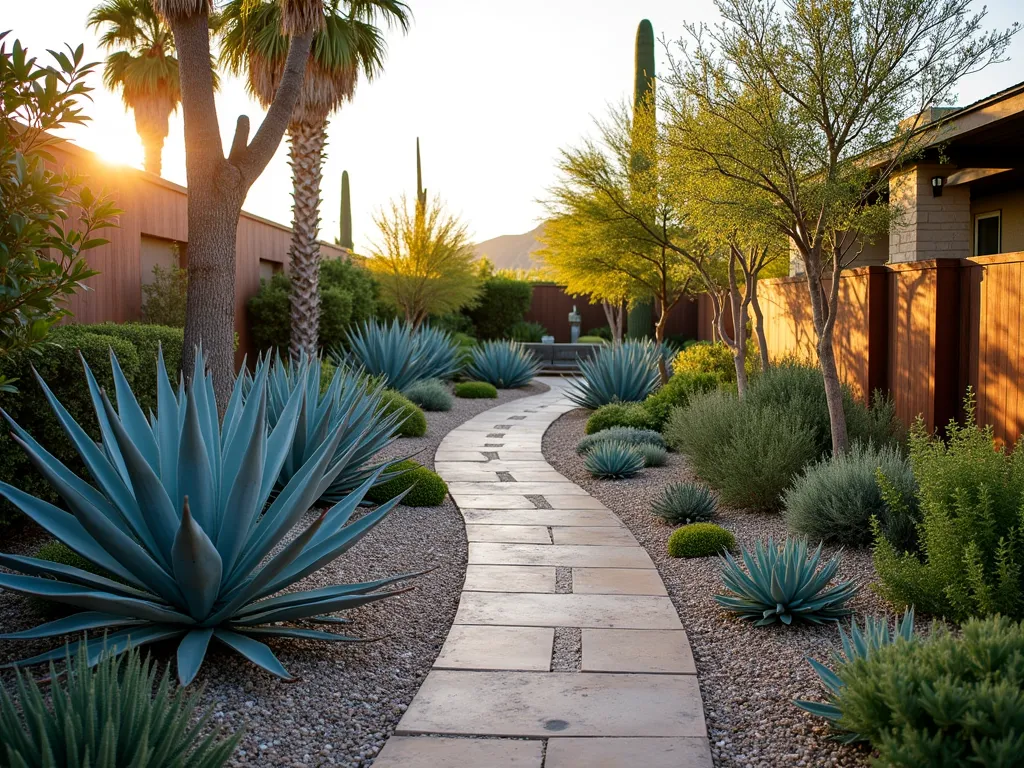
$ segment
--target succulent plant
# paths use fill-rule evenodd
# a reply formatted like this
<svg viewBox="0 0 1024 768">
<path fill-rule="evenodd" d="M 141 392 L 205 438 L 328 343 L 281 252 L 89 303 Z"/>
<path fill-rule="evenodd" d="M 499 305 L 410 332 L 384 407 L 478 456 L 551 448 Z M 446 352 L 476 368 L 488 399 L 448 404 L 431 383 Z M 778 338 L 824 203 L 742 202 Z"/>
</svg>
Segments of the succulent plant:
<svg viewBox="0 0 1024 768">
<path fill-rule="evenodd" d="M 598 444 L 610 441 L 621 442 L 633 445 L 653 445 L 664 449 L 665 443 L 660 433 L 651 430 L 628 427 L 612 427 L 582 438 L 577 444 L 577 453 L 585 454 Z"/>
<path fill-rule="evenodd" d="M 500 341 L 487 341 L 471 350 L 471 359 L 466 370 L 467 375 L 477 380 L 488 382 L 500 389 L 521 387 L 527 385 L 541 368 L 539 362 L 520 342 L 502 340 Z"/>
<path fill-rule="evenodd" d="M 112 653 L 158 641 L 177 640 L 177 673 L 182 685 L 194 679 L 213 638 L 275 675 L 289 679 L 289 674 L 263 639 L 282 637 L 344 641 L 352 638 L 296 622 L 339 623 L 331 614 L 396 595 L 400 590 L 381 590 L 406 576 L 278 594 L 328 564 L 360 540 L 400 499 L 393 500 L 349 523 L 365 492 L 377 482 L 384 468 L 377 468 L 360 487 L 295 533 L 311 504 L 329 488 L 345 465 L 334 458 L 345 430 L 329 435 L 267 506 L 283 466 L 292 452 L 307 390 L 305 382 L 297 382 L 273 429 L 267 424 L 269 362 L 259 364 L 244 398 L 242 379 L 237 380 L 222 419 L 218 419 L 212 379 L 196 351 L 196 379 L 174 392 L 161 353 L 158 357 L 157 412 L 146 419 L 113 353 L 111 359 L 117 406 L 116 410 L 82 359 L 102 441 L 95 443 L 39 378 L 39 383 L 95 486 L 74 474 L 9 417 L 14 439 L 66 502 L 69 513 L 1 482 L 0 493 L 54 537 L 125 584 L 72 567 L 24 556 L 0 554 L 0 565 L 17 573 L 0 572 L 0 588 L 70 605 L 82 611 L 32 629 L 0 635 L 0 640 L 37 639 L 95 630 L 107 632 L 107 650 Z M 17 663 L 34 664 L 62 658 L 63 646 Z M 96 663 L 101 650 L 91 647 L 88 661 Z M 69 653 L 76 653 L 81 641 L 70 644 Z"/>
<path fill-rule="evenodd" d="M 116 768 L 129 765 L 152 768 L 217 768 L 225 764 L 237 747 L 241 734 L 225 736 L 208 727 L 213 714 L 212 707 L 195 717 L 201 692 L 173 689 L 167 666 L 157 685 L 157 665 L 134 649 L 119 657 L 103 653 L 103 645 L 94 641 L 93 648 L 81 642 L 75 655 L 67 654 L 63 684 L 52 685 L 46 695 L 30 674 L 17 672 L 16 701 L 0 687 L 0 742 L 4 745 L 0 765 L 27 768 L 54 766 L 90 766 L 94 768 Z M 62 680 L 51 660 L 49 677 L 52 682 Z M 103 657 L 97 662 L 90 661 L 96 650 Z"/>
<path fill-rule="evenodd" d="M 648 443 L 644 443 L 636 446 L 637 449 L 641 454 L 644 460 L 645 467 L 659 467 L 663 466 L 667 463 L 668 455 L 667 450 L 663 447 Z"/>
<path fill-rule="evenodd" d="M 677 525 L 709 521 L 717 510 L 717 500 L 706 485 L 688 482 L 669 483 L 655 500 L 652 506 L 652 513 L 672 524 Z"/>
<path fill-rule="evenodd" d="M 391 443 L 404 424 L 402 413 L 387 413 L 381 410 L 383 386 L 344 367 L 335 368 L 322 394 L 322 365 L 320 359 L 303 357 L 295 363 L 283 361 L 278 354 L 270 364 L 267 380 L 267 417 L 270 428 L 274 428 L 285 412 L 296 389 L 304 388 L 295 436 L 277 482 L 277 489 L 283 489 L 329 436 L 341 436 L 333 457 L 332 469 L 340 468 L 334 479 L 319 497 L 320 502 L 335 503 L 361 484 L 380 467 L 386 468 L 396 460 L 372 463 L 374 455 Z M 243 376 L 243 387 L 246 392 L 252 391 L 254 377 L 246 372 Z"/>
<path fill-rule="evenodd" d="M 667 544 L 667 551 L 670 557 L 681 558 L 707 557 L 720 554 L 735 547 L 735 537 L 732 532 L 717 525 L 705 522 L 697 522 L 681 526 L 670 535 Z"/>
<path fill-rule="evenodd" d="M 876 650 L 900 640 L 911 641 L 914 637 L 914 608 L 906 609 L 901 619 L 896 621 L 892 631 L 888 617 L 865 617 L 863 630 L 854 618 L 851 622 L 848 633 L 840 627 L 841 652 L 833 652 L 831 656 L 831 669 L 817 660 L 807 659 L 829 693 L 829 702 L 816 702 L 804 700 L 794 700 L 795 705 L 815 715 L 826 718 L 834 722 L 840 719 L 841 711 L 836 701 L 844 685 L 837 672 L 842 667 L 858 659 L 866 659 Z M 847 733 L 840 737 L 841 742 L 850 743 L 861 740 L 861 735 L 854 733 Z"/>
<path fill-rule="evenodd" d="M 639 342 L 633 341 L 598 349 L 593 359 L 579 361 L 581 377 L 573 380 L 566 392 L 566 398 L 578 405 L 592 409 L 614 402 L 641 402 L 656 389 L 660 380 L 658 365 L 660 349 L 650 342 Z"/>
<path fill-rule="evenodd" d="M 429 379 L 415 383 L 403 393 L 406 398 L 424 410 L 435 412 L 447 412 L 453 407 L 453 397 L 443 382 L 437 379 Z"/>
<path fill-rule="evenodd" d="M 644 458 L 636 446 L 614 441 L 607 441 L 599 444 L 587 453 L 584 462 L 584 467 L 592 476 L 608 479 L 621 479 L 635 476 L 644 466 Z"/>
<path fill-rule="evenodd" d="M 426 325 L 417 331 L 395 319 L 388 325 L 372 319 L 348 332 L 349 349 L 347 353 L 336 350 L 332 354 L 335 364 L 354 364 L 371 376 L 381 377 L 389 388 L 402 391 L 419 381 L 435 378 L 443 379 L 451 377 L 461 369 L 462 361 L 458 343 L 447 332 Z"/>
<path fill-rule="evenodd" d="M 765 626 L 780 621 L 786 625 L 801 621 L 818 624 L 838 620 L 853 612 L 844 605 L 859 591 L 859 586 L 850 580 L 828 586 L 837 573 L 841 557 L 836 555 L 819 569 L 821 544 L 809 558 L 806 539 L 788 539 L 780 546 L 770 537 L 767 543 L 758 541 L 753 552 L 744 547 L 740 552 L 745 569 L 727 552 L 722 559 L 721 578 L 729 594 L 714 596 L 717 603 L 745 619 L 754 620 L 756 626 Z"/>
</svg>

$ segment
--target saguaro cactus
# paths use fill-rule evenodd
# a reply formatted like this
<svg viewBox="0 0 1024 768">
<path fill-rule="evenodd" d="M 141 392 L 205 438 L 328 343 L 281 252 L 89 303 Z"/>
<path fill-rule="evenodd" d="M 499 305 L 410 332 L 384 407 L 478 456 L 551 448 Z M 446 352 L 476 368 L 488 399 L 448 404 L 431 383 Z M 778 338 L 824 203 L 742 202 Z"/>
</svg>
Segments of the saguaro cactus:
<svg viewBox="0 0 1024 768">
<path fill-rule="evenodd" d="M 653 26 L 649 20 L 645 19 L 639 23 L 636 35 L 635 46 L 634 124 L 643 108 L 654 108 L 655 44 Z M 632 339 L 643 338 L 654 338 L 654 314 L 651 300 L 644 300 L 635 302 L 628 315 L 627 322 L 627 336 Z M 645 153 L 634 148 L 631 164 L 634 170 L 643 170 L 649 161 Z"/>
<path fill-rule="evenodd" d="M 419 210 L 425 210 L 427 199 L 427 190 L 423 187 L 422 178 L 420 147 L 419 139 L 417 136 L 416 143 L 416 159 L 417 181 L 417 203 Z"/>
<path fill-rule="evenodd" d="M 349 176 L 347 171 L 343 171 L 341 183 L 340 233 L 339 244 L 342 248 L 352 251 L 353 247 L 352 220 Z"/>
</svg>

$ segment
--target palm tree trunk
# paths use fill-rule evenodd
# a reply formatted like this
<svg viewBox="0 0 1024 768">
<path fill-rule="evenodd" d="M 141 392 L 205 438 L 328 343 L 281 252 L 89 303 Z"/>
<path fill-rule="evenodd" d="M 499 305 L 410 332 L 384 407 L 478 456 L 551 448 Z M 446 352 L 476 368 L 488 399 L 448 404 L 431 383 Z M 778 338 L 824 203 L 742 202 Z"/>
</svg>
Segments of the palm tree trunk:
<svg viewBox="0 0 1024 768">
<path fill-rule="evenodd" d="M 320 259 L 318 237 L 322 173 L 327 121 L 323 120 L 315 124 L 293 123 L 289 128 L 289 153 L 293 183 L 293 231 L 290 250 L 291 280 L 291 333 L 290 352 L 294 358 L 304 352 L 311 356 L 317 355 L 320 305 L 318 288 Z"/>
<path fill-rule="evenodd" d="M 144 171 L 160 176 L 162 171 L 162 152 L 164 141 L 164 136 L 141 136 L 144 150 Z"/>
</svg>

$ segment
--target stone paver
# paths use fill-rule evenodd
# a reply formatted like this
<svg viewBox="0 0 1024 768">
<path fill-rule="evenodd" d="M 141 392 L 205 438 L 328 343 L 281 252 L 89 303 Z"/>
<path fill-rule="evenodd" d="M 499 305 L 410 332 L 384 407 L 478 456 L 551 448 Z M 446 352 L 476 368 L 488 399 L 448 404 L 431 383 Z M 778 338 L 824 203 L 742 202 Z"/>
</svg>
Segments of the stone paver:
<svg viewBox="0 0 1024 768">
<path fill-rule="evenodd" d="M 587 736 L 626 736 L 671 737 L 705 736 L 706 730 L 697 681 L 693 675 L 595 674 L 579 672 L 537 674 L 526 672 L 480 672 L 436 670 L 430 673 L 399 724 L 397 732 L 401 735 L 429 733 L 518 737 Z"/>
<path fill-rule="evenodd" d="M 669 598 L 650 596 L 565 594 L 535 594 L 464 592 L 455 619 L 455 624 L 474 624 L 522 626 L 658 629 L 681 629 L 678 615 Z"/>
<path fill-rule="evenodd" d="M 466 524 L 467 541 L 472 542 L 524 543 L 545 544 L 551 544 L 551 538 L 546 526 L 511 525 L 486 525 Z"/>
<path fill-rule="evenodd" d="M 461 509 L 463 516 L 468 524 L 521 525 L 568 526 L 577 526 L 592 527 L 599 526 L 622 527 L 621 521 L 609 510 L 554 510 L 533 508 L 527 510 Z"/>
<path fill-rule="evenodd" d="M 396 737 L 390 739 L 373 763 L 375 768 L 541 768 L 543 761 L 543 742 L 538 740 L 483 739 L 414 737 Z"/>
<path fill-rule="evenodd" d="M 614 546 L 619 545 L 636 546 L 637 542 L 630 531 L 625 528 L 591 527 L 574 527 L 568 528 L 556 527 L 551 531 L 554 544 L 577 545 L 597 545 Z"/>
<path fill-rule="evenodd" d="M 549 740 L 544 768 L 713 768 L 708 742 L 705 738 L 565 738 Z"/>
<path fill-rule="evenodd" d="M 594 629 L 584 628 L 582 632 L 582 672 L 618 672 L 688 674 L 697 674 L 687 637 L 682 630 L 604 629 Z"/>
<path fill-rule="evenodd" d="M 469 562 L 483 564 L 529 565 L 549 565 L 573 567 L 645 568 L 654 568 L 653 562 L 645 550 L 637 546 L 549 545 L 483 543 L 469 543 Z"/>
<path fill-rule="evenodd" d="M 435 466 L 465 518 L 469 552 L 465 583 L 455 621 L 433 667 L 374 766 L 381 768 L 669 768 L 710 768 L 711 762 L 700 694 L 687 637 L 651 558 L 611 510 L 549 466 L 541 451 L 543 432 L 559 415 L 575 407 L 564 398 L 564 379 L 548 379 L 552 391 L 483 412 L 445 436 L 435 455 Z M 579 628 L 581 671 L 550 671 L 557 628 Z"/>
<path fill-rule="evenodd" d="M 463 587 L 464 591 L 504 592 L 513 591 L 521 593 L 555 593 L 556 575 L 554 567 L 536 566 L 510 566 L 476 565 L 469 564 L 467 568 L 466 579 Z"/>
<path fill-rule="evenodd" d="M 573 592 L 577 594 L 638 595 L 651 595 L 666 596 L 667 591 L 657 571 L 645 569 L 591 568 L 573 568 L 572 573 Z"/>
<path fill-rule="evenodd" d="M 549 671 L 551 663 L 554 629 L 549 627 L 504 626 L 453 626 L 434 665 L 438 669 L 499 670 Z"/>
</svg>

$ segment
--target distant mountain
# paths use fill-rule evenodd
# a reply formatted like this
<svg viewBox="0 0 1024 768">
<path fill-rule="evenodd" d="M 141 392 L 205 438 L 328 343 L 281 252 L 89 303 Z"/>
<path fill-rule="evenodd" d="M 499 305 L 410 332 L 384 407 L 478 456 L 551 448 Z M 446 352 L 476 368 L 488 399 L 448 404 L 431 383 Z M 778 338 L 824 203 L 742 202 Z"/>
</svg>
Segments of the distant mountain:
<svg viewBox="0 0 1024 768">
<path fill-rule="evenodd" d="M 497 269 L 529 269 L 536 266 L 529 255 L 543 247 L 538 239 L 543 229 L 543 223 L 533 230 L 524 234 L 499 236 L 479 243 L 474 246 L 478 257 L 485 255 L 492 261 Z"/>
</svg>

